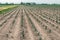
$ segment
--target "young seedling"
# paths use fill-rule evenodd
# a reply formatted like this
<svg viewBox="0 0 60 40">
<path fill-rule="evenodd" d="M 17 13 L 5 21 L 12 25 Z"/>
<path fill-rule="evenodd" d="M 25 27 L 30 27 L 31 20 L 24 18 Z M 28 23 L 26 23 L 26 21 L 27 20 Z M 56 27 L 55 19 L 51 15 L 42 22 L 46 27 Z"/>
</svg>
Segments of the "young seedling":
<svg viewBox="0 0 60 40">
<path fill-rule="evenodd" d="M 49 29 L 48 33 L 51 33 L 51 30 Z"/>
</svg>

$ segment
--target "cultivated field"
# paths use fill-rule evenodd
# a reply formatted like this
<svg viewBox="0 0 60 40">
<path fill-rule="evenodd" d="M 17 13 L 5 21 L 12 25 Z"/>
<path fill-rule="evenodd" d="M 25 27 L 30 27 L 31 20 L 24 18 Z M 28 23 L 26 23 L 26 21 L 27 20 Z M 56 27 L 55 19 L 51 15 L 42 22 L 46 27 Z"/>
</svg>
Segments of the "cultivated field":
<svg viewBox="0 0 60 40">
<path fill-rule="evenodd" d="M 42 7 L 39 7 L 35 6 L 37 7 L 29 6 L 24 6 L 22 5 L 20 6 L 16 8 L 15 8 L 9 12 L 5 14 L 0 16 L 0 40 L 60 40 L 60 7 L 44 7 L 40 6 Z"/>
<path fill-rule="evenodd" d="M 12 8 L 16 6 L 18 5 L 3 5 L 5 6 L 1 5 L 0 6 L 0 11 L 10 8 Z"/>
</svg>

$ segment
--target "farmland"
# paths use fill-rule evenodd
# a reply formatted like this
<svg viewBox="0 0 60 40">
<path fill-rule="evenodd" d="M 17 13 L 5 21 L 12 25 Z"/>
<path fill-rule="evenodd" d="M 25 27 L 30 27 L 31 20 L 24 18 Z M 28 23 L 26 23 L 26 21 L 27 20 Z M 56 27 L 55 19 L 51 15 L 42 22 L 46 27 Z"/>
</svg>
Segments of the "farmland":
<svg viewBox="0 0 60 40">
<path fill-rule="evenodd" d="M 1 13 L 0 18 L 0 40 L 60 40 L 60 5 L 53 6 L 51 5 L 32 5 L 34 6 L 28 5 L 21 5 L 11 10 L 3 15 Z M 9 6 L 9 8 L 10 8 L 10 7 Z"/>
<path fill-rule="evenodd" d="M 0 6 L 0 11 L 10 8 L 15 7 L 17 5 L 12 6 L 14 5 L 7 5 L 9 6 L 5 5 L 7 6 Z"/>
<path fill-rule="evenodd" d="M 19 6 L 17 5 L 1 5 L 0 3 L 0 14 L 4 13 L 14 8 L 15 7 Z"/>
</svg>

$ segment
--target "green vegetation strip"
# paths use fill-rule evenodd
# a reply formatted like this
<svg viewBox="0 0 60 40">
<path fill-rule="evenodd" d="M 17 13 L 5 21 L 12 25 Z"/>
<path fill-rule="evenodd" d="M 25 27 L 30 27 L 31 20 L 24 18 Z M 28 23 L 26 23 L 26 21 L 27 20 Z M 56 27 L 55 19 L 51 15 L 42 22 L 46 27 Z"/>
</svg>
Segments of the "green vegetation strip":
<svg viewBox="0 0 60 40">
<path fill-rule="evenodd" d="M 0 14 L 3 14 L 19 6 L 15 5 L 17 6 L 11 5 L 15 7 L 8 8 L 0 11 Z"/>
</svg>

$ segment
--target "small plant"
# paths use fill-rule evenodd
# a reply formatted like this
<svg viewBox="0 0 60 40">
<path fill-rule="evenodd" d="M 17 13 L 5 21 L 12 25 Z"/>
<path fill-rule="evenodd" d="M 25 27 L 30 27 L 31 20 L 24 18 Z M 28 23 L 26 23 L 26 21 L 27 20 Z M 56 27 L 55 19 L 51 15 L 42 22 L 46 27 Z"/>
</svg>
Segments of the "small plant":
<svg viewBox="0 0 60 40">
<path fill-rule="evenodd" d="M 51 30 L 49 30 L 48 33 L 51 33 Z"/>
<path fill-rule="evenodd" d="M 6 37 L 8 37 L 8 34 L 6 34 Z"/>
<path fill-rule="evenodd" d="M 11 38 L 14 38 L 12 35 Z"/>
<path fill-rule="evenodd" d="M 47 26 L 45 26 L 46 31 L 47 30 Z"/>
<path fill-rule="evenodd" d="M 40 40 L 42 40 L 41 36 L 39 39 Z"/>
<path fill-rule="evenodd" d="M 56 26 L 57 29 L 60 27 Z"/>
<path fill-rule="evenodd" d="M 14 24 L 15 22 L 15 18 L 14 21 L 11 23 Z"/>
<path fill-rule="evenodd" d="M 8 32 L 11 33 L 11 31 Z"/>
<path fill-rule="evenodd" d="M 22 31 L 21 35 L 22 33 L 22 38 L 24 39 L 25 38 L 24 31 Z"/>
</svg>

